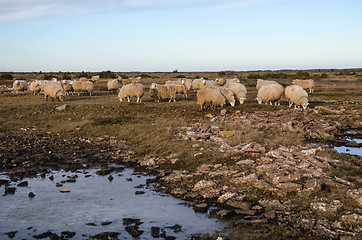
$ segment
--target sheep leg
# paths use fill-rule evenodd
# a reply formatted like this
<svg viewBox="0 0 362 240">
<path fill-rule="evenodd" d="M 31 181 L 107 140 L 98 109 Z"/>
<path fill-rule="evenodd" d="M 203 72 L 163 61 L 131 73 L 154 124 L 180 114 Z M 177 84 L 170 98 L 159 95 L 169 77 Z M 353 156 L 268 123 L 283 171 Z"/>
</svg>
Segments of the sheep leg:
<svg viewBox="0 0 362 240">
<path fill-rule="evenodd" d="M 129 103 L 130 101 L 130 97 L 128 95 L 127 99 Z"/>
</svg>

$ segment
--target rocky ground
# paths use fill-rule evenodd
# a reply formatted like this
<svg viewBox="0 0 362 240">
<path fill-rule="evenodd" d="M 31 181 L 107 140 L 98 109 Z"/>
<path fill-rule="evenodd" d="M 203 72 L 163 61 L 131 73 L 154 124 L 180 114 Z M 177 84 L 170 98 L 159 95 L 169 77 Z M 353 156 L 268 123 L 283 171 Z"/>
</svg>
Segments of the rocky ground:
<svg viewBox="0 0 362 240">
<path fill-rule="evenodd" d="M 248 98 L 245 104 L 227 108 L 200 112 L 195 100 L 195 93 L 190 92 L 188 98 L 179 100 L 175 103 L 155 103 L 146 96 L 141 104 L 119 103 L 116 97 L 104 92 L 105 80 L 96 89 L 95 96 L 68 96 L 67 103 L 70 107 L 62 111 L 55 110 L 62 104 L 45 102 L 42 96 L 12 93 L 10 84 L 0 86 L 0 171 L 8 174 L 13 181 L 60 169 L 75 171 L 82 168 L 101 168 L 100 174 L 106 175 L 116 170 L 112 163 L 135 167 L 136 172 L 156 175 L 155 186 L 158 191 L 169 193 L 179 198 L 192 201 L 194 210 L 208 213 L 212 216 L 230 221 L 229 227 L 225 231 L 233 239 L 362 239 L 362 160 L 360 156 L 339 153 L 333 149 L 334 145 L 347 145 L 361 147 L 358 143 L 348 141 L 346 133 L 360 139 L 362 134 L 361 101 L 360 91 L 356 88 L 358 80 L 350 81 L 348 87 L 341 79 L 318 81 L 317 91 L 310 95 L 310 107 L 307 111 L 289 109 L 286 104 L 279 106 L 259 105 L 252 100 L 257 95 L 253 83 L 244 82 L 248 89 Z M 165 82 L 162 76 L 146 80 L 148 84 L 152 82 Z M 117 236 L 104 234 L 98 239 L 117 239 Z M 210 73 L 209 79 L 217 78 Z M 7 181 L 0 181 L 3 186 Z"/>
</svg>

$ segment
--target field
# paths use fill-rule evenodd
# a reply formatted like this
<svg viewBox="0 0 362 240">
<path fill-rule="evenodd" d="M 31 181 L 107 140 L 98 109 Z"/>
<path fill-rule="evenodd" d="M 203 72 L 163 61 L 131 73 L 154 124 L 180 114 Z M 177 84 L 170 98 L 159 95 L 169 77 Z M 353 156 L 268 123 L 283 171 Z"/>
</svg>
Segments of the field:
<svg viewBox="0 0 362 240">
<path fill-rule="evenodd" d="M 19 94 L 6 91 L 1 92 L 0 97 L 1 171 L 18 178 L 38 174 L 48 168 L 68 168 L 73 169 L 98 166 L 106 168 L 108 162 L 128 164 L 143 172 L 157 175 L 157 189 L 180 198 L 194 201 L 196 205 L 218 206 L 220 209 L 209 214 L 230 221 L 230 226 L 225 230 L 231 239 L 286 239 L 335 238 L 356 239 L 361 237 L 362 201 L 362 178 L 361 157 L 338 153 L 330 146 L 349 144 L 344 133 L 349 130 L 356 138 L 360 138 L 362 129 L 361 107 L 362 101 L 362 72 L 352 75 L 339 75 L 335 72 L 327 72 L 328 77 L 316 81 L 315 92 L 309 95 L 310 104 L 307 110 L 291 109 L 283 98 L 281 106 L 260 105 L 254 100 L 257 93 L 255 88 L 256 80 L 246 78 L 253 73 L 241 72 L 227 72 L 222 74 L 223 78 L 239 78 L 249 91 L 244 105 L 226 106 L 226 113 L 221 113 L 222 108 L 201 110 L 196 101 L 196 93 L 190 90 L 187 97 L 177 96 L 176 102 L 153 102 L 147 89 L 152 82 L 163 83 L 167 80 L 176 80 L 181 75 L 192 79 L 203 77 L 210 80 L 220 77 L 220 73 L 144 73 L 141 82 L 147 90 L 141 103 L 120 102 L 115 95 L 106 91 L 107 78 L 96 82 L 94 96 L 76 95 L 66 96 L 65 103 L 46 101 L 43 95 Z M 36 73 L 13 73 L 14 79 L 41 79 L 44 74 Z M 276 79 L 284 86 L 291 84 L 291 79 Z M 0 85 L 11 86 L 13 81 L 0 79 Z M 70 105 L 65 111 L 59 111 L 55 108 L 64 104 Z M 129 77 L 141 75 L 138 73 L 121 73 Z M 76 158 L 83 160 L 78 163 L 70 163 Z"/>
</svg>

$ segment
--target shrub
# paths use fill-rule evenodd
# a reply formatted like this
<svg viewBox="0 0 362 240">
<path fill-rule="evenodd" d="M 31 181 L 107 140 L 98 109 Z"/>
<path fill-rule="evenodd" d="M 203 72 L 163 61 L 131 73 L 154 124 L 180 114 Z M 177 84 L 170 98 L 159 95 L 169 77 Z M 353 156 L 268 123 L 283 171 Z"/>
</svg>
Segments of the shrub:
<svg viewBox="0 0 362 240">
<path fill-rule="evenodd" d="M 173 73 L 178 73 L 178 70 L 176 68 L 174 71 L 173 69 Z"/>
<path fill-rule="evenodd" d="M 62 75 L 62 80 L 71 80 L 72 78 L 70 74 L 68 73 L 66 73 Z"/>
<path fill-rule="evenodd" d="M 105 71 L 101 71 L 103 72 L 99 73 L 100 78 L 106 78 L 104 79 L 111 78 L 117 78 L 116 74 L 112 72 L 109 70 Z"/>
<path fill-rule="evenodd" d="M 90 75 L 87 73 L 83 71 L 75 76 L 77 77 L 75 78 L 79 78 L 84 77 L 88 79 L 89 77 L 90 79 Z"/>
<path fill-rule="evenodd" d="M 179 75 L 175 76 L 175 78 L 186 78 L 186 76 L 184 75 Z"/>
<path fill-rule="evenodd" d="M 137 77 L 146 78 L 152 78 L 152 76 L 145 73 L 143 73 Z"/>
<path fill-rule="evenodd" d="M 306 79 L 310 78 L 310 74 L 308 72 L 298 71 L 295 76 L 296 76 L 296 78 L 302 79 Z"/>
<path fill-rule="evenodd" d="M 328 75 L 326 73 L 322 73 L 320 77 L 323 78 L 328 78 Z"/>
<path fill-rule="evenodd" d="M 11 73 L 2 73 L 4 74 L 0 74 L 0 80 L 13 80 L 13 77 Z"/>
<path fill-rule="evenodd" d="M 248 79 L 259 79 L 264 78 L 259 74 L 249 74 L 247 78 Z"/>
<path fill-rule="evenodd" d="M 53 78 L 58 78 L 58 76 L 53 74 L 46 74 L 45 76 L 44 74 L 43 80 L 51 80 Z"/>
</svg>

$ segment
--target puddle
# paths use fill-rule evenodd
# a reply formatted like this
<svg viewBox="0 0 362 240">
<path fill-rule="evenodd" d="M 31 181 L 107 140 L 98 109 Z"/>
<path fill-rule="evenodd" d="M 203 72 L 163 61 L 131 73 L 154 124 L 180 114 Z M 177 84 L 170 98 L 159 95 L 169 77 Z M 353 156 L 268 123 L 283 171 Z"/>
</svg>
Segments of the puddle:
<svg viewBox="0 0 362 240">
<path fill-rule="evenodd" d="M 335 149 L 340 153 L 345 153 L 353 155 L 357 155 L 362 156 L 362 148 L 360 147 L 343 146 L 335 146 L 334 149 Z M 353 136 L 347 136 L 346 139 L 347 140 L 350 142 L 354 141 L 360 146 L 361 146 L 362 142 L 362 139 L 358 138 L 353 138 Z M 348 135 L 348 132 L 347 133 Z"/>
<path fill-rule="evenodd" d="M 142 187 L 134 188 L 145 183 L 150 177 L 132 175 L 133 171 L 129 168 L 120 173 L 113 173 L 114 180 L 110 181 L 107 176 L 96 176 L 96 170 L 91 170 L 75 173 L 60 171 L 49 174 L 44 178 L 37 178 L 25 179 L 9 185 L 17 188 L 15 194 L 9 194 L 0 196 L 0 217 L 2 221 L 0 229 L 0 239 L 7 239 L 7 232 L 18 231 L 13 239 L 28 239 L 45 232 L 50 231 L 61 237 L 63 230 L 77 233 L 72 239 L 86 239 L 99 233 L 106 232 L 120 232 L 119 239 L 134 239 L 125 229 L 123 222 L 124 218 L 140 219 L 143 223 L 139 226 L 139 230 L 144 231 L 141 236 L 135 239 L 151 239 L 151 227 L 158 227 L 169 236 L 174 236 L 178 239 L 190 239 L 192 234 L 200 233 L 204 234 L 222 230 L 227 224 L 214 218 L 209 218 L 206 214 L 196 213 L 181 200 L 169 196 L 161 195 L 149 188 Z M 62 187 L 56 187 L 56 183 L 67 180 L 76 174 L 78 176 L 75 183 L 65 182 Z M 21 187 L 15 186 L 24 181 L 28 181 L 28 187 Z M 177 225 L 181 226 L 177 231 L 167 227 Z M 1 185 L 0 190 L 1 194 L 5 193 L 5 187 Z M 28 198 L 29 192 L 33 192 L 36 197 Z M 63 193 L 59 190 L 70 189 L 70 192 Z M 136 191 L 142 191 L 145 193 L 136 195 Z M 50 174 L 54 176 L 53 181 L 49 179 Z M 6 179 L 5 174 L 0 179 Z M 106 223 L 109 225 L 101 225 Z"/>
</svg>

